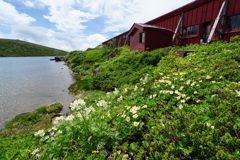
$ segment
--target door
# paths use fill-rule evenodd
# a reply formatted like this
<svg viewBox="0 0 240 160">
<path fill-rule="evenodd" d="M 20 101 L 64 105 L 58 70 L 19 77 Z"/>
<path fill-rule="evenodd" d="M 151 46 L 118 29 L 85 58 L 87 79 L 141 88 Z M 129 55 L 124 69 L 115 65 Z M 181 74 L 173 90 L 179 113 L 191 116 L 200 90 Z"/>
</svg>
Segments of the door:
<svg viewBox="0 0 240 160">
<path fill-rule="evenodd" d="M 207 23 L 203 23 L 202 25 L 201 40 L 203 43 L 206 43 L 210 32 L 210 22 L 205 22 Z"/>
</svg>

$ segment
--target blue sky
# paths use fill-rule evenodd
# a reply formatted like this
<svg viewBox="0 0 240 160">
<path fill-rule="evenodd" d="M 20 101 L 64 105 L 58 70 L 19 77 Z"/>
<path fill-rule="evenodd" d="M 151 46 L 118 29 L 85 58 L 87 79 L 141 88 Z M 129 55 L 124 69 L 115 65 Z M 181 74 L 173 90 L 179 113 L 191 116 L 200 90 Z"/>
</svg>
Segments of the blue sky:
<svg viewBox="0 0 240 160">
<path fill-rule="evenodd" d="M 173 0 L 169 1 L 163 0 L 0 0 L 0 38 L 17 39 L 55 48 L 62 49 L 67 51 L 82 50 L 99 45 L 104 41 L 111 38 L 120 33 L 127 31 L 135 23 L 143 23 L 162 15 L 186 4 L 195 1 L 193 0 Z"/>
</svg>

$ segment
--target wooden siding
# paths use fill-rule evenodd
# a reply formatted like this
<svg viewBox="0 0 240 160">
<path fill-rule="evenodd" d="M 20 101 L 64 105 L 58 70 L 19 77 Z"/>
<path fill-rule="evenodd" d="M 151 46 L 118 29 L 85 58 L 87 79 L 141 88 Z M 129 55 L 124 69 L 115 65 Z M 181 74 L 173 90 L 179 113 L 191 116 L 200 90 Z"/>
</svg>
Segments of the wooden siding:
<svg viewBox="0 0 240 160">
<path fill-rule="evenodd" d="M 137 50 L 141 52 L 144 51 L 145 51 L 145 47 L 146 37 L 147 34 L 145 34 L 145 42 L 141 43 L 139 43 L 140 39 L 140 33 L 144 31 L 140 30 L 137 30 L 137 28 L 135 32 L 134 30 L 134 32 L 130 37 L 130 43 L 131 51 L 133 50 Z"/>
<path fill-rule="evenodd" d="M 210 24 L 210 31 L 212 27 L 222 5 L 225 0 L 196 0 L 188 4 L 164 15 L 156 18 L 152 20 L 145 23 L 145 25 L 150 25 L 165 28 L 174 32 L 176 28 L 182 13 L 184 14 L 183 19 L 183 25 L 181 29 L 194 25 L 198 25 L 198 34 L 196 35 L 184 37 L 181 34 L 182 45 L 185 45 L 193 43 L 200 43 L 200 39 L 203 37 L 204 25 L 206 24 Z M 227 28 L 227 19 L 228 17 L 236 14 L 240 14 L 240 0 L 228 0 L 227 9 L 226 14 L 224 18 L 225 22 L 225 25 L 222 31 L 222 39 L 229 42 L 230 38 L 236 35 L 240 35 L 240 30 L 228 31 Z M 130 42 L 131 50 L 145 50 L 147 46 L 151 45 L 150 42 L 154 46 L 156 41 L 161 41 L 161 36 L 156 36 L 152 34 L 152 30 L 147 30 L 146 34 L 146 38 L 147 42 L 139 44 L 139 33 L 135 33 L 130 37 Z M 117 42 L 116 43 L 120 41 L 122 34 L 115 37 Z M 218 37 L 214 34 L 212 40 Z M 217 25 L 217 30 L 219 30 L 221 26 Z M 150 35 L 153 40 L 151 42 L 149 39 Z M 118 43 L 117 46 L 122 46 L 122 43 Z M 179 44 L 176 39 L 174 44 Z M 128 31 L 124 33 L 125 35 Z M 159 38 L 159 40 L 156 39 Z"/>
<path fill-rule="evenodd" d="M 163 30 L 147 28 L 147 29 L 144 30 L 146 34 L 145 36 L 146 36 L 145 42 L 145 46 L 146 50 L 151 50 L 159 48 L 168 47 L 166 46 L 171 46 L 172 44 L 172 40 L 173 32 L 167 31 L 168 30 Z"/>
</svg>

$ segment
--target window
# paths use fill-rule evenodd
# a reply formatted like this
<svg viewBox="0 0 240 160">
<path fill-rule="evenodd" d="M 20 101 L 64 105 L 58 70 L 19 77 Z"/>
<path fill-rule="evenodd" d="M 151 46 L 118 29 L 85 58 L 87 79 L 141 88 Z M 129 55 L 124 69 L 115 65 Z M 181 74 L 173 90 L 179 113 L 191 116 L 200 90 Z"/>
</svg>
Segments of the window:
<svg viewBox="0 0 240 160">
<path fill-rule="evenodd" d="M 184 37 L 188 36 L 197 35 L 198 33 L 198 25 L 192 25 L 194 26 L 189 26 L 185 28 L 184 29 Z"/>
<path fill-rule="evenodd" d="M 127 38 L 127 34 L 123 35 L 122 34 L 122 39 Z"/>
<path fill-rule="evenodd" d="M 138 42 L 143 43 L 145 42 L 145 32 L 141 32 L 143 33 L 140 33 L 140 41 Z"/>
<path fill-rule="evenodd" d="M 236 15 L 235 15 L 228 17 L 228 30 L 235 30 L 240 29 L 240 14 Z"/>
</svg>

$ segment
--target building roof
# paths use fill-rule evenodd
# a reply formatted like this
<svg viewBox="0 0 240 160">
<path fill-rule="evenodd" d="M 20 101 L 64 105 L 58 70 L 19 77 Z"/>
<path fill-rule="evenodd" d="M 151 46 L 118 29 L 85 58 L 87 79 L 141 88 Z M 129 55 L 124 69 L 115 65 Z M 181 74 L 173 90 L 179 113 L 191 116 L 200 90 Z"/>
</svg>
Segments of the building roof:
<svg viewBox="0 0 240 160">
<path fill-rule="evenodd" d="M 111 40 L 115 38 L 119 37 L 123 35 L 125 35 L 129 33 L 129 29 L 128 31 L 126 31 L 122 33 L 117 35 L 118 36 L 112 37 L 112 38 L 107 40 L 101 43 L 106 43 Z"/>
<path fill-rule="evenodd" d="M 149 28 L 162 30 L 166 30 L 170 32 L 174 32 L 170 30 L 162 27 L 160 27 L 153 25 L 144 24 L 138 23 L 134 23 L 130 30 L 129 29 L 129 33 L 127 34 L 131 35 L 131 34 L 134 30 L 134 29 L 138 28 L 136 29 L 143 30 L 145 28 Z"/>
</svg>

